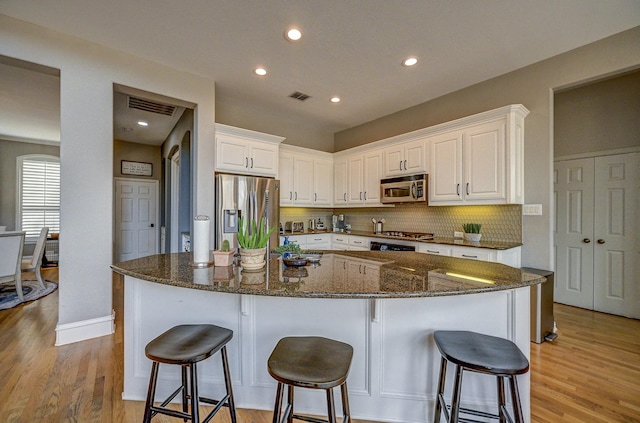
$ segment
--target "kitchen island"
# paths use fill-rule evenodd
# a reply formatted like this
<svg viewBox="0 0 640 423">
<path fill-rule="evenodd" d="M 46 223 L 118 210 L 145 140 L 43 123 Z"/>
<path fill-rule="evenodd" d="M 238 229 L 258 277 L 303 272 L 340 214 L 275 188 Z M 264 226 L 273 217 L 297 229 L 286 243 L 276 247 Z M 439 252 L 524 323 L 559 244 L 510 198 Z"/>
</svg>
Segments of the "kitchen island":
<svg viewBox="0 0 640 423">
<path fill-rule="evenodd" d="M 431 422 L 440 358 L 432 336 L 434 330 L 471 330 L 512 340 L 529 357 L 529 286 L 545 281 L 542 277 L 500 264 L 408 252 L 328 251 L 322 255 L 319 263 L 302 267 L 284 267 L 280 257 L 270 259 L 268 267 L 258 272 L 247 272 L 236 266 L 198 269 L 190 267 L 191 254 L 186 253 L 158 255 L 116 264 L 111 268 L 125 276 L 124 330 L 125 334 L 124 399 L 145 400 L 151 364 L 144 354 L 144 347 L 150 340 L 170 327 L 182 323 L 212 323 L 234 330 L 234 336 L 228 347 L 236 403 L 240 408 L 272 409 L 276 385 L 267 372 L 267 359 L 278 340 L 285 336 L 319 335 L 349 343 L 355 350 L 348 382 L 353 418 L 378 421 Z M 465 377 L 463 405 L 493 411 L 496 401 L 495 378 L 468 373 Z M 202 363 L 200 377 L 201 388 L 210 396 L 222 393 L 225 384 L 216 358 Z M 325 414 L 322 392 L 302 390 L 297 394 L 296 407 L 301 413 Z M 158 387 L 159 396 L 172 391 L 180 376 L 179 371 L 166 367 Z M 529 377 L 528 373 L 519 379 L 525 415 L 529 417 Z"/>
</svg>

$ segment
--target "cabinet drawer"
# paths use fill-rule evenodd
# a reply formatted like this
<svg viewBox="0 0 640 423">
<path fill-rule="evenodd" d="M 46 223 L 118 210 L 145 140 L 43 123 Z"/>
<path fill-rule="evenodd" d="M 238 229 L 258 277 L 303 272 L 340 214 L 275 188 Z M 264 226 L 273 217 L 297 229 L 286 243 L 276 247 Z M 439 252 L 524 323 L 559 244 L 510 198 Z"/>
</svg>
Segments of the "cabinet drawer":
<svg viewBox="0 0 640 423">
<path fill-rule="evenodd" d="M 475 248 L 452 248 L 451 256 L 455 257 L 485 261 L 496 261 L 495 254 L 491 251 L 485 249 Z"/>
<path fill-rule="evenodd" d="M 349 237 L 346 235 L 338 235 L 334 234 L 332 237 L 332 242 L 335 244 L 339 244 L 348 245 L 349 241 Z"/>
<path fill-rule="evenodd" d="M 419 244 L 417 250 L 418 252 L 422 253 L 438 255 L 447 256 L 451 256 L 451 247 L 444 247 L 431 244 Z"/>
<path fill-rule="evenodd" d="M 312 235 L 307 235 L 307 245 L 311 246 L 317 244 L 326 244 L 331 242 L 331 236 L 328 234 L 310 234 Z"/>
<path fill-rule="evenodd" d="M 370 240 L 367 238 L 355 236 L 351 236 L 353 237 L 349 237 L 349 244 L 350 246 L 362 248 L 368 250 L 370 247 Z"/>
</svg>

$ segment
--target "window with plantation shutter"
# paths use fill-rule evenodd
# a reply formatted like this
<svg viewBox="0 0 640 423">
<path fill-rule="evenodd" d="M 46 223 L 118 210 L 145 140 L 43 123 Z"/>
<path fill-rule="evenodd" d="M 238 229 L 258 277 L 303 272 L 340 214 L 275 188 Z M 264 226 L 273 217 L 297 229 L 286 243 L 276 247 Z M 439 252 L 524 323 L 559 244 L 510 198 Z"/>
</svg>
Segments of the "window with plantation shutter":
<svg viewBox="0 0 640 423">
<path fill-rule="evenodd" d="M 41 229 L 45 226 L 49 228 L 49 233 L 59 233 L 60 219 L 60 163 L 58 157 L 41 155 L 28 155 L 18 157 L 17 169 L 19 174 L 18 181 L 19 207 L 18 214 L 19 230 L 26 231 L 27 238 L 37 238 Z"/>
</svg>

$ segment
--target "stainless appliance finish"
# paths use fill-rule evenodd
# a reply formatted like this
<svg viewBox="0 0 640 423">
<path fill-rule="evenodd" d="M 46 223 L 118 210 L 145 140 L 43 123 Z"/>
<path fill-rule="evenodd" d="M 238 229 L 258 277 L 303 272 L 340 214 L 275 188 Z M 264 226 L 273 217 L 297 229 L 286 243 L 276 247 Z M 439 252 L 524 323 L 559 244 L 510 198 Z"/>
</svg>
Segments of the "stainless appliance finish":
<svg viewBox="0 0 640 423">
<path fill-rule="evenodd" d="M 370 250 L 375 251 L 415 251 L 415 247 L 413 246 L 404 245 L 385 242 L 370 242 Z"/>
<path fill-rule="evenodd" d="M 537 343 L 541 343 L 545 341 L 552 341 L 556 339 L 557 335 L 554 331 L 555 323 L 553 311 L 554 291 L 554 272 L 545 270 L 524 267 L 520 269 L 526 272 L 544 276 L 547 280 L 543 283 L 531 286 L 530 301 L 530 307 L 531 315 L 530 319 L 531 341 Z"/>
<path fill-rule="evenodd" d="M 258 177 L 224 174 L 215 174 L 216 217 L 215 248 L 219 248 L 223 240 L 228 239 L 231 248 L 239 248 L 237 240 L 238 219 L 242 217 L 259 222 L 261 218 L 264 218 L 268 227 L 277 227 L 279 223 L 280 196 L 279 192 L 280 182 L 274 179 Z M 278 230 L 274 230 L 270 238 L 269 247 L 274 248 L 279 245 Z"/>
<path fill-rule="evenodd" d="M 416 175 L 408 176 L 384 179 L 381 180 L 381 202 L 386 204 L 395 203 L 427 202 L 427 187 L 428 175 L 424 174 Z"/>
<path fill-rule="evenodd" d="M 388 231 L 381 234 L 388 237 L 401 238 L 411 240 L 430 240 L 434 239 L 434 234 L 432 233 L 405 232 L 405 231 Z"/>
</svg>

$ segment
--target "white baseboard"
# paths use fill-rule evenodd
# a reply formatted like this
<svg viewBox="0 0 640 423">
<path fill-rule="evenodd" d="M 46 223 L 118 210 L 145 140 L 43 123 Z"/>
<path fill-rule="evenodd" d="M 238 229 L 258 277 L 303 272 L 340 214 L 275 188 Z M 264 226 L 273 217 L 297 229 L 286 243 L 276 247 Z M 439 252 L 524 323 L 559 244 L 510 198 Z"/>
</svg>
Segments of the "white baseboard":
<svg viewBox="0 0 640 423">
<path fill-rule="evenodd" d="M 115 326 L 114 322 L 115 316 L 115 312 L 110 315 L 102 317 L 76 322 L 65 324 L 58 324 L 56 327 L 56 346 L 64 345 L 85 340 L 112 334 L 115 330 Z"/>
</svg>

